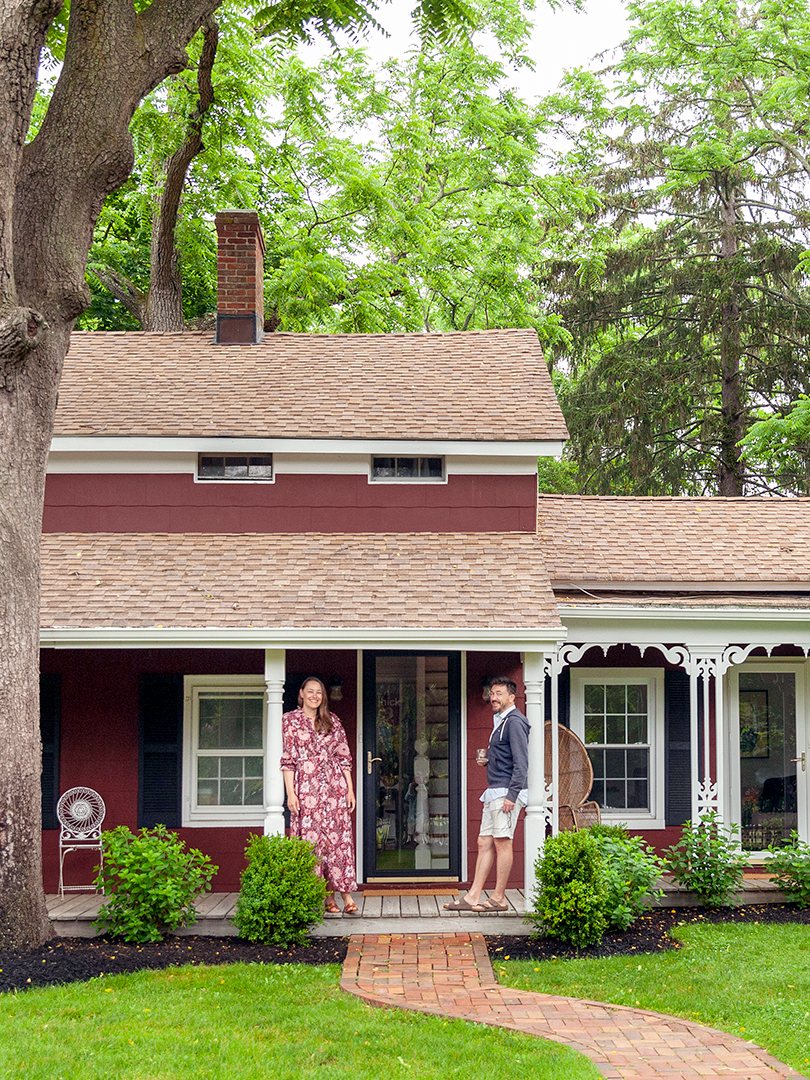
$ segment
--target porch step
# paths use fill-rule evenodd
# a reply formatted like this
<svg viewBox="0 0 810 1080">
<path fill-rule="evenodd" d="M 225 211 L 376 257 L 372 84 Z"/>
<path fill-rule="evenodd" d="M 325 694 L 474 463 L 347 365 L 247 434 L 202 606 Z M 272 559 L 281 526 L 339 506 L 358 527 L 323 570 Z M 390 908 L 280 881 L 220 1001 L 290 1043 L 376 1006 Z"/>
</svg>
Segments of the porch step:
<svg viewBox="0 0 810 1080">
<path fill-rule="evenodd" d="M 312 931 L 313 937 L 344 936 L 359 933 L 434 933 L 475 931 L 490 934 L 518 935 L 532 933 L 532 928 L 523 922 L 525 899 L 523 890 L 509 890 L 506 895 L 511 911 L 493 915 L 467 914 L 445 911 L 442 906 L 459 894 L 415 895 L 411 893 L 379 895 L 354 894 L 359 910 L 356 916 L 326 915 L 323 922 Z M 102 896 L 94 893 L 74 893 L 62 898 L 55 894 L 46 897 L 48 914 L 59 937 L 94 937 L 97 933 L 92 924 L 102 904 Z M 199 921 L 191 927 L 178 929 L 176 935 L 234 936 L 238 933 L 232 921 L 238 893 L 209 893 L 197 903 Z M 739 904 L 783 903 L 784 896 L 766 875 L 746 875 L 737 899 Z M 695 894 L 663 878 L 659 884 L 664 891 L 659 905 L 666 907 L 700 906 Z"/>
</svg>

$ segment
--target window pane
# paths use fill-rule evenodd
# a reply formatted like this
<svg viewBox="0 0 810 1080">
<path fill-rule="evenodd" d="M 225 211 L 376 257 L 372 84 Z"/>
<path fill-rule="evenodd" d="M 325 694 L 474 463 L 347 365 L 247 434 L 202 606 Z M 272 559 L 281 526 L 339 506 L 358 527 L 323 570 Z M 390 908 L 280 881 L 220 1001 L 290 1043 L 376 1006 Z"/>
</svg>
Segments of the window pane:
<svg viewBox="0 0 810 1080">
<path fill-rule="evenodd" d="M 250 456 L 248 464 L 248 476 L 251 478 L 262 478 L 267 479 L 272 478 L 272 456 L 265 455 L 263 456 Z"/>
<path fill-rule="evenodd" d="M 261 780 L 251 779 L 245 781 L 244 788 L 245 793 L 244 800 L 244 805 L 263 805 L 263 784 Z"/>
<path fill-rule="evenodd" d="M 647 743 L 647 716 L 628 716 L 627 727 L 628 731 L 627 738 L 627 742 L 631 744 L 636 743 Z"/>
<path fill-rule="evenodd" d="M 648 799 L 648 782 L 645 780 L 628 780 L 627 787 L 627 803 L 626 805 L 628 809 L 648 809 L 649 804 Z"/>
<path fill-rule="evenodd" d="M 396 473 L 397 477 L 403 477 L 408 478 L 418 476 L 417 465 L 417 459 L 410 457 L 398 457 L 396 460 Z"/>
<path fill-rule="evenodd" d="M 584 705 L 585 713 L 596 713 L 603 714 L 605 711 L 605 687 L 600 684 L 586 684 L 584 688 Z"/>
<path fill-rule="evenodd" d="M 242 457 L 230 456 L 225 458 L 225 478 L 230 479 L 235 478 L 239 479 L 247 477 L 247 471 L 248 461 L 247 457 Z"/>
<path fill-rule="evenodd" d="M 375 457 L 373 460 L 373 475 L 376 477 L 393 477 L 395 474 L 395 458 L 391 457 Z"/>
<path fill-rule="evenodd" d="M 607 713 L 625 713 L 626 709 L 626 687 L 623 685 L 607 685 L 605 688 L 605 698 L 606 702 L 605 709 Z"/>
<path fill-rule="evenodd" d="M 230 779 L 221 781 L 221 801 L 220 805 L 242 805 L 243 787 L 241 780 L 236 780 Z"/>
<path fill-rule="evenodd" d="M 590 716 L 586 715 L 584 726 L 584 742 L 587 744 L 595 743 L 600 744 L 605 741 L 604 732 L 604 720 L 602 716 Z"/>
<path fill-rule="evenodd" d="M 261 749 L 263 745 L 263 701 L 259 700 L 246 702 L 243 747 L 247 749 Z"/>
<path fill-rule="evenodd" d="M 631 713 L 647 713 L 647 686 L 643 684 L 632 684 L 627 686 L 627 711 Z"/>
<path fill-rule="evenodd" d="M 220 759 L 220 769 L 222 777 L 234 778 L 237 777 L 241 778 L 243 773 L 243 759 L 240 757 L 224 757 Z"/>
<path fill-rule="evenodd" d="M 198 759 L 198 776 L 200 779 L 211 778 L 216 778 L 218 775 L 218 759 L 213 757 L 202 757 Z"/>
<path fill-rule="evenodd" d="M 422 477 L 435 478 L 442 478 L 443 473 L 442 466 L 442 457 L 429 457 L 420 459 L 420 474 Z"/>
<path fill-rule="evenodd" d="M 259 756 L 244 757 L 244 776 L 252 778 L 263 778 L 263 758 Z"/>
<path fill-rule="evenodd" d="M 622 744 L 626 743 L 626 728 L 624 715 L 608 715 L 606 718 L 606 742 Z"/>
<path fill-rule="evenodd" d="M 624 781 L 611 780 L 606 782 L 605 787 L 605 806 L 609 808 L 620 809 L 626 808 L 626 800 L 625 785 Z"/>
<path fill-rule="evenodd" d="M 608 778 L 623 778 L 625 775 L 625 750 L 605 750 L 605 776 Z"/>
<path fill-rule="evenodd" d="M 214 780 L 199 780 L 197 791 L 197 802 L 199 806 L 217 805 L 217 782 Z"/>
<path fill-rule="evenodd" d="M 595 779 L 592 788 L 590 795 L 591 799 L 597 802 L 600 806 L 604 806 L 605 802 L 604 781 Z"/>
<path fill-rule="evenodd" d="M 626 753 L 627 765 L 627 776 L 634 778 L 642 778 L 646 779 L 648 776 L 648 751 L 644 750 L 636 750 L 628 749 Z"/>
<path fill-rule="evenodd" d="M 224 477 L 224 457 L 220 456 L 201 456 L 199 460 L 198 476 L 208 478 L 220 478 Z"/>
<path fill-rule="evenodd" d="M 605 776 L 604 767 L 604 751 L 600 750 L 589 750 L 588 753 L 592 764 L 594 776 L 596 778 L 601 778 Z"/>
</svg>

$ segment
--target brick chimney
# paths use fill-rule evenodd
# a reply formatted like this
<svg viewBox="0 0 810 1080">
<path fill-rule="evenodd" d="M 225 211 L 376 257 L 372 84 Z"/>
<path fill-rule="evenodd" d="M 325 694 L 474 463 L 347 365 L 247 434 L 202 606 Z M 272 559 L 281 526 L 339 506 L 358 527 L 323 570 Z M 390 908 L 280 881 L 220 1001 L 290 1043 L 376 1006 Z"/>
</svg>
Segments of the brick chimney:
<svg viewBox="0 0 810 1080">
<path fill-rule="evenodd" d="M 257 211 L 232 209 L 218 212 L 215 218 L 218 237 L 217 276 L 218 301 L 217 308 L 216 342 L 224 344 L 251 344 L 259 342 L 263 336 L 264 312 L 263 287 L 263 264 L 265 247 Z"/>
</svg>

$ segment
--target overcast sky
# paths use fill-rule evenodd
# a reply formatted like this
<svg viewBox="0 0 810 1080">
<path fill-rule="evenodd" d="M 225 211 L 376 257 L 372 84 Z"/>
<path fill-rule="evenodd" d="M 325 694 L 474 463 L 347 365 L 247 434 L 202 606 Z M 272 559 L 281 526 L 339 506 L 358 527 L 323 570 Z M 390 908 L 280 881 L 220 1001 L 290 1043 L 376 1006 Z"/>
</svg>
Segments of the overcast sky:
<svg viewBox="0 0 810 1080">
<path fill-rule="evenodd" d="M 531 48 L 536 71 L 520 73 L 516 78 L 523 96 L 527 98 L 548 93 L 556 87 L 565 69 L 586 64 L 591 57 L 619 44 L 625 36 L 627 24 L 622 0 L 586 0 L 585 11 L 577 13 L 567 8 L 552 10 L 544 0 L 536 0 L 536 9 L 533 14 L 534 30 Z M 391 36 L 387 39 L 375 33 L 370 36 L 367 45 L 372 54 L 380 60 L 405 50 L 411 29 L 410 12 L 413 5 L 407 0 L 394 0 L 379 7 L 379 20 Z"/>
</svg>

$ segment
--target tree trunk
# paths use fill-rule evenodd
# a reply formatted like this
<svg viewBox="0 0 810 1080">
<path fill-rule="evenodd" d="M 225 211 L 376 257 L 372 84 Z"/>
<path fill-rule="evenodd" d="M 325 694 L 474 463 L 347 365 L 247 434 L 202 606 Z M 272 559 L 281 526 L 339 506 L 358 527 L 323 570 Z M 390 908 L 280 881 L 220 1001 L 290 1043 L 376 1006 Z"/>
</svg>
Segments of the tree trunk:
<svg viewBox="0 0 810 1080">
<path fill-rule="evenodd" d="M 719 496 L 738 497 L 744 494 L 744 468 L 739 443 L 745 433 L 745 412 L 742 398 L 741 373 L 740 312 L 737 284 L 733 264 L 738 252 L 737 191 L 733 180 L 726 175 L 718 186 L 721 200 L 721 275 L 722 279 L 720 347 L 720 437 L 718 478 Z"/>
<path fill-rule="evenodd" d="M 217 7 L 219 0 L 155 0 L 139 13 L 130 0 L 72 0 L 65 61 L 45 119 L 35 139 L 25 145 L 39 59 L 47 28 L 61 7 L 61 0 L 0 0 L 0 620 L 0 944 L 6 948 L 35 948 L 53 935 L 45 910 L 41 871 L 41 749 L 38 716 L 39 626 L 39 552 L 46 463 L 52 433 L 58 385 L 73 323 L 90 299 L 83 277 L 95 222 L 105 196 L 120 186 L 131 172 L 133 157 L 128 125 L 140 99 L 166 77 L 186 67 L 185 47 L 202 23 Z"/>
</svg>

